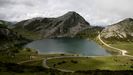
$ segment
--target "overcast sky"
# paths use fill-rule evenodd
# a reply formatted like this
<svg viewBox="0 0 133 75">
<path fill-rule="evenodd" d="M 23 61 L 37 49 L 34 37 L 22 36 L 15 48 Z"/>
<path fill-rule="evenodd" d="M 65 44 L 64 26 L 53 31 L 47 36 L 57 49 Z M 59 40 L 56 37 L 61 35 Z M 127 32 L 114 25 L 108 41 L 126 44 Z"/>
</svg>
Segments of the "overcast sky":
<svg viewBox="0 0 133 75">
<path fill-rule="evenodd" d="M 75 11 L 85 18 L 90 24 L 95 25 L 109 25 L 113 23 L 115 23 L 125 18 L 133 18 L 133 0 L 0 0 L 0 19 L 11 21 L 20 21 L 22 20 L 31 18 L 36 17 L 55 17 L 60 16 L 64 14 L 69 11 Z"/>
</svg>

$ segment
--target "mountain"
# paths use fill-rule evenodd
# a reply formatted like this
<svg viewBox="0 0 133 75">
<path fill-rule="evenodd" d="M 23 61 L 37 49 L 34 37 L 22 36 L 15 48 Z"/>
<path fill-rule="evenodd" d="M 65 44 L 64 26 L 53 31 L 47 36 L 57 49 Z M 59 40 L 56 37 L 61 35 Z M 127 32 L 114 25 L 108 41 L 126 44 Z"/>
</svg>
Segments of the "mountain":
<svg viewBox="0 0 133 75">
<path fill-rule="evenodd" d="M 8 23 L 7 21 L 1 20 L 0 21 L 0 27 L 3 28 L 7 27 Z"/>
<path fill-rule="evenodd" d="M 16 23 L 18 22 L 11 22 L 3 20 L 0 20 L 0 26 L 4 25 L 6 27 L 10 29 L 14 28 Z"/>
<path fill-rule="evenodd" d="M 83 30 L 84 31 L 80 31 L 76 36 L 78 38 L 88 38 L 86 39 L 90 38 L 88 39 L 94 39 L 99 35 L 99 31 L 100 33 L 104 28 L 105 27 L 96 26 L 92 26 L 88 28 Z"/>
<path fill-rule="evenodd" d="M 18 36 L 15 35 L 17 34 L 12 31 L 13 30 L 8 29 L 8 24 L 9 22 L 2 20 L 0 20 L 0 41 L 4 41 L 2 40 L 6 41 L 14 39 Z"/>
<path fill-rule="evenodd" d="M 133 19 L 131 18 L 126 18 L 128 19 L 124 19 L 124 20 L 117 23 L 109 26 L 104 29 L 103 30 L 101 33 L 101 37 L 104 39 L 113 40 L 126 41 L 133 41 Z"/>
<path fill-rule="evenodd" d="M 17 49 L 16 48 L 20 47 L 26 43 L 30 42 L 31 41 L 25 38 L 21 36 L 23 35 L 19 35 L 16 31 L 15 33 L 12 29 L 9 29 L 8 26 L 7 21 L 0 20 L 0 53 L 4 54 L 9 52 L 13 50 L 13 51 Z"/>
<path fill-rule="evenodd" d="M 81 31 L 90 27 L 90 24 L 81 16 L 77 13 L 72 11 L 70 12 L 69 12 L 65 14 L 62 16 L 55 18 L 40 18 L 42 17 L 34 18 L 22 21 L 16 24 L 16 27 L 13 29 L 16 31 L 27 37 L 39 37 L 39 39 L 44 38 L 53 38 L 68 37 L 72 38 L 75 37 L 76 34 Z"/>
</svg>

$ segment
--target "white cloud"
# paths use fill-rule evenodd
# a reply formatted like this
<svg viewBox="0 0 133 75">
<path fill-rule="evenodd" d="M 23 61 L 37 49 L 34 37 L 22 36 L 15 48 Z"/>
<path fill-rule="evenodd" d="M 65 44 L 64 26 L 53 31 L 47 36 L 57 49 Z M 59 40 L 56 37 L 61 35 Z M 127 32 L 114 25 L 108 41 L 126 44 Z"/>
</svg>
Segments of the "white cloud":
<svg viewBox="0 0 133 75">
<path fill-rule="evenodd" d="M 57 17 L 62 15 L 69 11 L 75 11 L 85 18 L 88 21 L 92 24 L 99 25 L 106 25 L 114 23 L 120 20 L 125 18 L 132 17 L 133 19 L 133 0 L 0 0 L 0 19 L 10 20 L 12 21 L 16 20 L 18 21 L 30 18 L 37 17 Z"/>
</svg>

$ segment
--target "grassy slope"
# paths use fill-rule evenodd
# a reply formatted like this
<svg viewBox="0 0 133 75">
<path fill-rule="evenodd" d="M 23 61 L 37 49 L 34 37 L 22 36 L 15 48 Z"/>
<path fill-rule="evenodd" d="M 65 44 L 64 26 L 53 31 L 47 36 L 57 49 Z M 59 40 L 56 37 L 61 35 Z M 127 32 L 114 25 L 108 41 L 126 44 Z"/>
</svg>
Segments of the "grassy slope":
<svg viewBox="0 0 133 75">
<path fill-rule="evenodd" d="M 111 46 L 114 47 L 128 51 L 129 56 L 130 55 L 133 55 L 133 42 L 129 42 L 125 41 L 127 42 L 121 41 L 113 41 L 103 40 L 102 38 L 102 40 Z M 112 50 L 114 52 L 116 51 L 113 49 L 111 49 L 101 44 L 100 43 L 98 40 L 97 42 L 99 42 L 99 44 L 105 48 L 105 49 L 109 49 L 111 51 Z"/>
<path fill-rule="evenodd" d="M 24 37 L 29 39 L 34 40 L 40 39 L 39 34 L 38 34 L 34 32 L 28 31 L 25 29 L 18 28 L 14 28 L 13 30 L 18 33 L 22 35 Z"/>
<path fill-rule="evenodd" d="M 104 42 L 113 47 L 114 47 L 125 50 L 129 53 L 126 54 L 133 55 L 133 42 L 121 41 L 117 41 L 111 40 L 113 41 L 102 39 Z M 100 42 L 98 38 L 96 38 L 95 41 L 104 48 L 108 51 L 113 55 L 119 55 L 119 51 L 116 50 L 108 47 L 104 45 Z"/>
<path fill-rule="evenodd" d="M 24 51 L 23 50 L 18 53 L 16 53 L 14 57 L 12 57 L 8 55 L 4 54 L 0 54 L 0 61 L 6 63 L 17 63 L 22 61 L 29 60 L 31 55 L 37 55 L 35 54 L 37 53 L 33 52 Z"/>
<path fill-rule="evenodd" d="M 115 69 L 122 70 L 120 69 L 129 70 L 129 69 L 133 70 L 133 69 L 130 68 L 132 64 L 130 63 L 133 63 L 133 61 L 131 61 L 131 58 L 125 57 L 97 57 L 93 58 L 69 58 L 63 59 L 59 60 L 61 59 L 54 59 L 49 61 L 51 62 L 47 63 L 50 65 L 60 62 L 64 60 L 68 62 L 59 66 L 56 67 L 59 68 L 74 70 L 85 70 L 100 69 L 107 69 L 107 70 L 111 69 Z M 17 63 L 22 61 L 29 60 L 29 56 L 35 56 L 38 58 L 36 59 L 42 58 L 55 57 L 59 56 L 57 57 L 64 56 L 68 56 L 70 55 L 55 54 L 39 55 L 35 54 L 33 51 L 33 53 L 31 52 L 23 51 L 19 53 L 18 53 L 15 58 L 7 57 L 9 58 L 0 58 L 1 61 L 10 62 L 12 62 Z M 32 72 L 25 72 L 21 73 L 7 72 L 0 72 L 0 75 L 12 75 L 10 74 L 17 75 L 43 75 L 41 74 L 46 75 L 53 75 L 53 72 L 50 72 L 53 70 L 46 70 L 48 71 Z M 22 65 L 33 66 L 40 66 L 40 68 L 42 64 L 42 60 L 38 60 L 40 61 L 34 61 L 25 63 Z M 57 73 L 54 75 L 64 75 L 63 72 L 54 71 L 54 73 Z M 75 60 L 79 62 L 76 64 L 70 62 L 71 60 Z M 78 74 L 73 74 L 76 75 Z M 34 60 L 33 58 L 32 60 Z M 70 75 L 69 73 L 68 75 Z"/>
<path fill-rule="evenodd" d="M 55 68 L 70 70 L 75 70 L 73 71 L 80 70 L 94 70 L 98 69 L 105 70 L 133 70 L 133 68 L 131 68 L 133 61 L 132 62 L 131 58 L 122 56 L 117 57 L 119 56 L 113 56 L 111 57 L 96 57 L 92 58 L 94 57 L 90 58 L 92 57 L 86 58 L 69 58 L 53 59 L 47 61 L 47 62 L 50 67 L 53 67 L 53 64 L 58 64 L 59 62 L 66 61 L 66 63 L 60 65 L 56 65 Z M 72 63 L 71 60 L 77 61 L 79 63 Z"/>
<path fill-rule="evenodd" d="M 115 42 L 117 43 L 109 44 L 114 47 L 115 47 L 126 50 L 126 52 L 127 50 L 129 55 L 133 55 L 133 42 Z"/>
<path fill-rule="evenodd" d="M 99 33 L 99 31 L 100 33 L 103 28 L 103 27 L 94 26 L 91 28 L 89 28 L 82 31 L 77 34 L 76 33 L 76 37 L 85 39 L 88 38 L 93 40 Z"/>
<path fill-rule="evenodd" d="M 61 74 L 59 71 L 47 69 L 44 68 L 43 72 L 42 70 L 37 70 L 36 72 L 36 69 L 42 68 L 42 66 L 43 60 L 40 60 L 37 59 L 45 58 L 44 59 L 48 57 L 63 56 L 61 55 L 65 56 L 69 56 L 68 55 L 60 54 L 54 54 L 40 55 L 36 54 L 34 51 L 30 51 L 22 50 L 18 53 L 16 53 L 15 57 L 13 57 L 6 55 L 0 55 L 0 71 L 0 75 L 52 75 L 53 72 L 57 74 L 55 75 L 62 75 L 62 71 Z M 25 70 L 25 72 L 20 72 L 20 73 L 15 71 L 15 72 L 10 71 L 8 70 L 7 72 L 6 68 L 11 68 L 12 65 L 5 67 L 1 67 L 2 66 L 1 62 L 6 64 L 9 63 L 9 64 L 12 63 L 16 64 L 20 62 L 27 61 L 27 60 L 39 60 L 36 61 L 27 62 L 19 65 L 17 65 L 21 67 L 14 66 L 14 69 L 17 70 L 18 68 L 18 70 L 22 69 L 20 70 Z M 34 56 L 35 57 L 31 59 L 30 56 Z M 26 66 L 25 67 L 25 68 L 22 67 Z M 25 66 L 20 66 L 23 65 Z"/>
<path fill-rule="evenodd" d="M 113 55 L 119 55 L 120 54 L 119 51 L 113 49 L 106 46 L 101 43 L 101 41 L 98 41 L 100 40 L 96 37 L 97 38 L 93 40 L 97 42 L 95 43 L 97 43 L 102 47 L 107 50 L 107 51 Z M 104 40 L 104 42 L 105 42 L 105 41 Z"/>
</svg>

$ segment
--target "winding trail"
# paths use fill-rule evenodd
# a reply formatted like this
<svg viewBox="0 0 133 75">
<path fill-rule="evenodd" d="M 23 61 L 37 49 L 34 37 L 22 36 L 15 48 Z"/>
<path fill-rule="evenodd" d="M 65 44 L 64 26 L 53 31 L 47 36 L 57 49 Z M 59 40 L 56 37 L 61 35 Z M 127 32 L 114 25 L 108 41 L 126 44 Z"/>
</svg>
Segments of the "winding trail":
<svg viewBox="0 0 133 75">
<path fill-rule="evenodd" d="M 71 73 L 75 72 L 71 70 L 61 69 L 49 67 L 47 64 L 47 60 L 53 59 L 62 58 L 68 57 L 69 56 L 61 57 L 63 56 L 59 57 L 52 57 L 48 58 L 43 61 L 43 67 L 50 69 L 50 68 L 58 70 L 64 72 L 73 72 Z"/>
<path fill-rule="evenodd" d="M 99 39 L 101 43 L 108 47 L 119 51 L 120 53 L 121 51 L 121 55 L 125 56 L 127 52 L 126 50 L 121 49 L 113 47 L 104 42 L 101 38 L 100 33 L 98 36 L 98 40 Z"/>
<path fill-rule="evenodd" d="M 25 63 L 37 61 L 43 60 L 43 67 L 50 69 L 51 68 L 51 69 L 55 69 L 63 72 L 71 72 L 72 73 L 76 71 L 64 69 L 54 68 L 48 66 L 47 64 L 47 60 L 54 59 L 68 58 L 81 58 L 85 57 L 83 58 L 90 57 L 105 57 L 103 56 L 58 56 L 56 57 L 51 57 L 39 59 L 37 60 L 38 59 L 30 60 L 22 61 L 16 64 L 20 64 L 20 65 Z M 110 57 L 109 55 L 108 57 Z M 107 56 L 106 55 L 106 57 L 107 57 Z"/>
<path fill-rule="evenodd" d="M 18 64 L 22 64 L 30 62 L 38 61 L 43 60 L 45 60 L 45 58 L 43 58 L 41 59 L 30 60 L 27 60 L 16 63 Z"/>
<path fill-rule="evenodd" d="M 82 57 L 86 58 L 89 57 L 87 58 L 92 57 L 106 57 L 104 56 L 59 56 L 61 57 L 57 56 L 59 57 L 50 57 L 44 60 L 43 62 L 43 66 L 46 68 L 50 68 L 54 69 L 65 72 L 73 72 L 71 73 L 75 72 L 75 71 L 63 69 L 53 68 L 48 66 L 47 64 L 47 60 L 54 59 L 69 58 L 84 58 Z M 112 57 L 110 56 L 105 56 L 108 57 Z"/>
<path fill-rule="evenodd" d="M 121 53 L 122 56 L 126 56 L 133 57 L 132 55 L 128 55 L 125 53 L 129 53 L 125 50 L 114 47 L 111 46 L 104 42 L 101 38 L 100 33 L 98 36 L 98 40 L 99 39 L 101 43 L 110 48 L 117 50 Z"/>
</svg>

